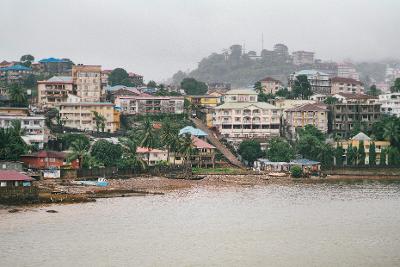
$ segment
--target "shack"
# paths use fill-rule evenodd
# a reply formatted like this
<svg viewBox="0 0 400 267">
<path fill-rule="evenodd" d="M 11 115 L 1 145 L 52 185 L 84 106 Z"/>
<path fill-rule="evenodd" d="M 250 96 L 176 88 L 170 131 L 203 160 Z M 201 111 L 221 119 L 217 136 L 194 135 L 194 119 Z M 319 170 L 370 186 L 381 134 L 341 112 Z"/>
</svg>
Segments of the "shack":
<svg viewBox="0 0 400 267">
<path fill-rule="evenodd" d="M 288 172 L 290 169 L 290 164 L 287 162 L 274 162 L 267 160 L 269 159 L 263 159 L 261 158 L 254 162 L 254 169 L 260 171 L 282 172 Z"/>
<path fill-rule="evenodd" d="M 37 188 L 32 185 L 32 181 L 35 180 L 26 175 L 14 170 L 0 170 L 0 203 L 23 203 L 37 200 L 38 194 Z"/>
<path fill-rule="evenodd" d="M 321 170 L 321 164 L 320 162 L 307 159 L 294 159 L 296 160 L 292 160 L 290 163 L 291 166 L 298 166 L 302 168 L 304 174 L 308 175 L 311 174 L 319 174 Z"/>
</svg>

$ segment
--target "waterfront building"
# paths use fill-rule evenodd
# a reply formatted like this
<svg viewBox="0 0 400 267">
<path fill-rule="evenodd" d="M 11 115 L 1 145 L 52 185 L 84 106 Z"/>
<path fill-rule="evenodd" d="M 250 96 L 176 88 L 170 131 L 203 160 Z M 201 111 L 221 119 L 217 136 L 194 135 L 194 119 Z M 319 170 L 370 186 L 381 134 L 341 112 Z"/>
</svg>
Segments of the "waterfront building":
<svg viewBox="0 0 400 267">
<path fill-rule="evenodd" d="M 67 158 L 67 154 L 63 152 L 52 151 L 48 151 L 42 150 L 43 151 L 36 152 L 31 154 L 21 155 L 20 159 L 27 168 L 36 169 L 47 169 L 56 168 L 58 169 L 64 166 L 70 167 L 74 169 L 79 169 L 79 160 L 74 160 L 68 163 Z"/>
<path fill-rule="evenodd" d="M 302 51 L 296 51 L 292 53 L 293 63 L 295 65 L 313 64 L 314 62 L 314 52 Z"/>
<path fill-rule="evenodd" d="M 326 73 L 315 70 L 303 70 L 291 74 L 289 77 L 288 84 L 290 89 L 293 89 L 295 82 L 296 81 L 298 76 L 303 75 L 304 75 L 308 78 L 307 79 L 311 86 L 312 93 L 330 94 L 331 90 L 330 76 Z"/>
<path fill-rule="evenodd" d="M 168 154 L 167 150 L 163 150 L 150 148 L 144 147 L 137 147 L 136 152 L 143 161 L 150 166 L 154 166 L 158 163 L 162 162 L 166 162 L 168 159 Z"/>
<path fill-rule="evenodd" d="M 76 91 L 76 95 L 82 99 L 82 102 L 99 102 L 102 94 L 101 65 L 83 65 L 79 64 L 72 67 L 72 75 L 74 86 L 74 91 Z"/>
<path fill-rule="evenodd" d="M 198 167 L 215 167 L 215 147 L 204 140 L 193 135 L 191 136 L 193 147 L 195 151 L 190 157 L 191 165 Z M 180 165 L 184 164 L 184 159 L 182 155 L 178 154 L 173 154 L 170 159 L 170 163 Z"/>
<path fill-rule="evenodd" d="M 360 94 L 364 93 L 364 89 L 363 84 L 359 81 L 351 78 L 335 77 L 331 79 L 331 94 L 345 93 Z"/>
<path fill-rule="evenodd" d="M 38 104 L 40 108 L 54 108 L 58 104 L 67 101 L 68 94 L 73 94 L 73 81 L 72 77 L 66 76 L 56 76 L 44 81 L 38 81 Z"/>
<path fill-rule="evenodd" d="M 61 118 L 64 122 L 66 127 L 78 129 L 84 131 L 97 131 L 95 118 L 94 117 L 93 112 L 97 112 L 105 118 L 104 131 L 112 133 L 116 132 L 120 127 L 120 113 L 114 108 L 114 104 L 110 103 L 98 102 L 94 103 L 90 102 L 79 102 L 77 103 L 62 103 L 58 105 Z"/>
<path fill-rule="evenodd" d="M 388 115 L 392 115 L 398 117 L 400 117 L 400 93 L 390 93 L 386 94 L 382 94 L 378 96 L 379 98 L 379 103 L 381 103 L 381 112 Z"/>
<path fill-rule="evenodd" d="M 221 104 L 221 96 L 209 95 L 188 95 L 184 97 L 192 104 L 202 107 L 214 107 L 220 104 Z"/>
<path fill-rule="evenodd" d="M 213 125 L 223 137 L 227 138 L 231 141 L 239 141 L 250 138 L 258 138 L 265 139 L 276 136 L 279 136 L 280 130 L 280 120 L 282 113 L 281 109 L 264 102 L 257 102 L 257 93 L 253 90 L 231 90 L 224 96 L 225 103 L 214 108 L 213 121 Z"/>
<path fill-rule="evenodd" d="M 275 79 L 271 77 L 267 77 L 261 80 L 260 80 L 263 92 L 266 94 L 274 94 L 279 90 L 283 88 L 283 84 L 278 80 Z"/>
<path fill-rule="evenodd" d="M 341 146 L 344 150 L 344 159 L 346 163 L 347 161 L 347 157 L 346 159 L 347 151 L 350 146 L 355 147 L 358 149 L 360 145 L 360 141 L 363 141 L 364 145 L 364 150 L 366 155 L 365 160 L 365 164 L 369 164 L 369 150 L 372 142 L 373 143 L 375 144 L 376 160 L 376 164 L 380 164 L 381 156 L 382 149 L 386 149 L 390 146 L 390 142 L 388 141 L 375 141 L 373 140 L 363 132 L 361 132 L 348 140 L 342 140 L 336 143 L 334 147 Z"/>
<path fill-rule="evenodd" d="M 333 132 L 338 136 L 343 138 L 347 138 L 349 137 L 354 126 L 358 123 L 364 124 L 368 127 L 371 127 L 373 123 L 379 120 L 381 116 L 380 107 L 381 109 L 381 104 L 376 97 L 360 94 L 350 94 L 340 93 L 332 96 L 339 100 L 334 104 L 330 105 L 330 109 L 332 116 L 332 123 L 331 127 Z"/>
<path fill-rule="evenodd" d="M 44 72 L 47 73 L 57 74 L 61 74 L 66 75 L 64 74 L 70 75 L 71 73 L 72 66 L 74 65 L 72 61 L 68 59 L 62 59 L 50 57 L 51 58 L 46 58 L 41 60 L 38 62 L 40 66 L 39 69 Z"/>
<path fill-rule="evenodd" d="M 144 94 L 137 96 L 132 95 L 130 96 L 116 96 L 114 102 L 116 107 L 120 109 L 122 113 L 127 114 L 133 115 L 138 114 L 154 114 L 163 113 L 182 114 L 184 111 L 184 97 L 175 96 L 164 96 L 142 95 Z"/>
<path fill-rule="evenodd" d="M 34 179 L 30 177 L 15 170 L 0 170 L 0 188 L 7 188 L 24 187 L 28 187 L 32 186 L 32 181 L 34 181 Z"/>
<path fill-rule="evenodd" d="M 18 161 L 13 161 L 1 160 L 0 163 L 0 170 L 8 170 L 23 171 L 23 169 L 22 162 Z"/>
<path fill-rule="evenodd" d="M 302 129 L 307 125 L 311 125 L 315 127 L 323 133 L 327 133 L 328 129 L 328 108 L 326 105 L 319 103 L 315 104 L 306 104 L 288 109 L 284 110 L 285 116 L 285 126 L 292 139 L 295 139 L 296 135 L 298 129 Z"/>
</svg>

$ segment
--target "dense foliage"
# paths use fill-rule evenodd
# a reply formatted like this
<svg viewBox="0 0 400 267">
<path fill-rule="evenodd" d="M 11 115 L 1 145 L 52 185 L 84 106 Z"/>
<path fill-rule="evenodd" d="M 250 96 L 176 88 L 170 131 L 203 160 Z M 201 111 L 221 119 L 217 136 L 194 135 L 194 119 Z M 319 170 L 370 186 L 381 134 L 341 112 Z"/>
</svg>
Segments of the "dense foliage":
<svg viewBox="0 0 400 267">
<path fill-rule="evenodd" d="M 206 84 L 203 82 L 195 80 L 197 79 L 191 78 L 184 78 L 180 84 L 181 88 L 184 90 L 186 94 L 191 95 L 202 95 L 206 93 L 208 88 Z"/>
<path fill-rule="evenodd" d="M 285 140 L 281 138 L 272 138 L 272 139 L 268 141 L 268 148 L 266 152 L 266 155 L 269 160 L 275 162 L 288 162 L 293 159 L 295 154 L 294 150 L 290 144 Z"/>
<path fill-rule="evenodd" d="M 252 165 L 254 161 L 263 156 L 263 152 L 261 151 L 261 147 L 259 142 L 255 140 L 246 140 L 241 143 L 239 147 L 239 151 L 238 151 L 241 156 L 243 160 L 247 161 L 250 165 Z"/>
</svg>

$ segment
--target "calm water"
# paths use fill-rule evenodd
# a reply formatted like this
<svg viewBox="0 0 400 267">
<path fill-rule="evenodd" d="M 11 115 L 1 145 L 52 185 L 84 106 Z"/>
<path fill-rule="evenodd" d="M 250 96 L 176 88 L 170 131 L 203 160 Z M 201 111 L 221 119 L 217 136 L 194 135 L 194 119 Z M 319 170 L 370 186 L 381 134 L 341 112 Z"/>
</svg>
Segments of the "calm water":
<svg viewBox="0 0 400 267">
<path fill-rule="evenodd" d="M 13 214 L 0 210 L 0 266 L 396 266 L 400 266 L 400 185 L 365 184 L 361 185 L 323 185 L 273 186 L 246 188 L 200 189 L 157 196 L 105 199 L 92 203 L 38 208 L 25 212 Z M 60 212 L 56 214 L 45 213 L 50 208 Z"/>
</svg>

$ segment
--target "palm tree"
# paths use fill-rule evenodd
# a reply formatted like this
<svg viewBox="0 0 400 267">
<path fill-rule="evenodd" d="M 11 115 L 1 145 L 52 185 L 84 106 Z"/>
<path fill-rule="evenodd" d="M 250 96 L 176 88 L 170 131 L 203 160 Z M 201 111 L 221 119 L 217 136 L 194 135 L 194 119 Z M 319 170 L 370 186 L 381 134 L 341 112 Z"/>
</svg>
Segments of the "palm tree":
<svg viewBox="0 0 400 267">
<path fill-rule="evenodd" d="M 9 96 L 11 101 L 18 107 L 27 106 L 27 97 L 26 93 L 22 87 L 20 85 L 16 84 L 13 84 L 9 87 L 8 92 Z"/>
<path fill-rule="evenodd" d="M 174 144 L 176 141 L 178 135 L 178 131 L 176 127 L 167 119 L 165 120 L 164 120 L 162 124 L 160 138 L 162 143 L 167 149 L 167 161 L 169 162 L 171 148 Z"/>
<path fill-rule="evenodd" d="M 68 159 L 71 161 L 77 159 L 78 159 L 79 163 L 79 167 L 82 168 L 83 164 L 83 161 L 84 157 L 89 155 L 89 153 L 90 145 L 89 145 L 81 139 L 77 139 L 76 141 L 72 142 L 70 148 L 72 151 L 72 152 Z"/>
<path fill-rule="evenodd" d="M 147 148 L 148 148 L 148 161 L 147 163 L 149 166 L 150 162 L 150 152 L 153 147 L 154 147 L 155 143 L 155 135 L 152 122 L 148 119 L 150 118 L 146 118 L 146 119 L 143 123 L 141 129 L 139 130 L 141 138 L 140 139 L 140 146 Z"/>
<path fill-rule="evenodd" d="M 94 116 L 94 118 L 93 118 L 96 124 L 96 129 L 98 133 L 101 126 L 103 133 L 104 131 L 106 119 L 104 116 L 96 111 L 92 111 L 92 112 Z"/>
<path fill-rule="evenodd" d="M 383 137 L 384 135 L 385 140 L 390 141 L 391 145 L 393 145 L 399 143 L 400 139 L 400 125 L 393 120 L 390 121 L 384 125 L 384 132 Z"/>
<path fill-rule="evenodd" d="M 188 134 L 187 134 L 182 138 L 181 139 L 179 152 L 180 151 L 184 157 L 185 163 L 186 165 L 189 161 L 190 163 L 190 158 L 193 153 L 193 142 L 191 136 Z"/>
<path fill-rule="evenodd" d="M 127 161 L 133 168 L 138 167 L 141 169 L 146 169 L 146 164 L 142 159 L 137 153 L 137 146 L 135 141 L 131 139 L 125 138 L 120 140 L 123 148 L 123 158 L 127 160 Z"/>
</svg>

